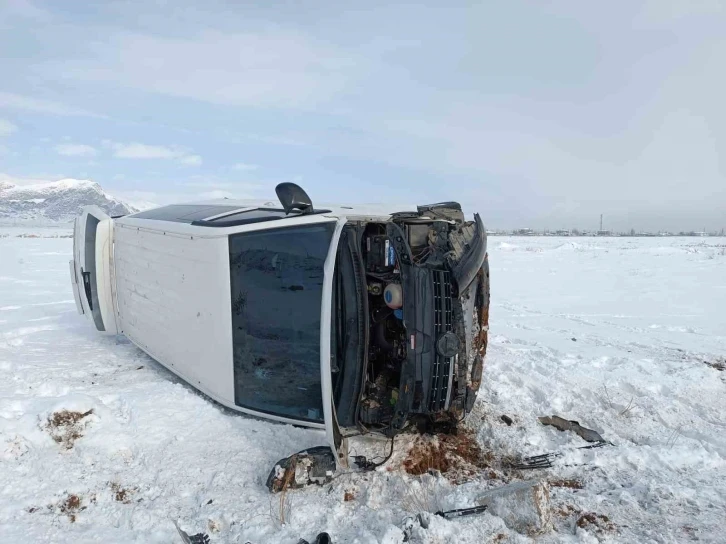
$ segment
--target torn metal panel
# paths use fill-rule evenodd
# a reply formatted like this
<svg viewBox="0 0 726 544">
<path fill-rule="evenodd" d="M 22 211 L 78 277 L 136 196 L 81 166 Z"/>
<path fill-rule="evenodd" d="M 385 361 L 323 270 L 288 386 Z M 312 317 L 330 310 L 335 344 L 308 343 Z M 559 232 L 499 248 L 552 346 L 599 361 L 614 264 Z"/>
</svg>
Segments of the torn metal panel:
<svg viewBox="0 0 726 544">
<path fill-rule="evenodd" d="M 586 441 L 595 443 L 598 442 L 607 442 L 600 434 L 593 430 L 581 426 L 577 421 L 569 420 L 554 415 L 539 417 L 538 420 L 544 425 L 553 426 L 561 431 L 571 431 L 575 433 Z"/>
<path fill-rule="evenodd" d="M 478 322 L 478 330 L 476 330 L 472 341 L 471 352 L 473 360 L 467 382 L 466 407 L 467 412 L 471 410 L 477 395 L 482 379 L 484 360 L 488 344 L 489 320 L 490 292 L 489 264 L 487 255 L 475 281 L 477 287 L 475 298 L 476 317 Z"/>
</svg>

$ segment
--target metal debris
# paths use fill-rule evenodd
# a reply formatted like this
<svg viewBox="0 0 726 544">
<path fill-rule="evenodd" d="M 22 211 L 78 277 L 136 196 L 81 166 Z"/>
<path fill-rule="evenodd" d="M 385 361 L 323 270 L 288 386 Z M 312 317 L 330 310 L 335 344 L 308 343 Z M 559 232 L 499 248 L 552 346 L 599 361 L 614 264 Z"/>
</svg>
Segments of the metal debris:
<svg viewBox="0 0 726 544">
<path fill-rule="evenodd" d="M 482 513 L 488 509 L 488 505 L 481 505 L 469 508 L 456 509 L 447 511 L 438 511 L 434 514 L 445 519 L 453 519 L 459 517 L 478 514 Z"/>
<path fill-rule="evenodd" d="M 210 544 L 210 537 L 205 533 L 198 533 L 194 535 L 189 535 L 184 531 L 180 528 L 176 521 L 172 520 L 184 544 Z"/>
<path fill-rule="evenodd" d="M 564 452 L 552 452 L 539 455 L 523 458 L 520 463 L 511 463 L 511 468 L 518 470 L 540 469 L 549 468 L 553 466 L 556 459 L 563 456 Z M 593 449 L 613 444 L 603 440 L 590 445 L 581 447 L 576 449 Z"/>
<path fill-rule="evenodd" d="M 269 475 L 266 484 L 269 490 L 274 493 L 303 487 L 312 484 L 322 485 L 330 482 L 336 469 L 335 458 L 329 446 L 318 446 L 303 451 L 281 460 L 276 463 Z"/>
<path fill-rule="evenodd" d="M 581 426 L 577 421 L 567 420 L 558 416 L 554 415 L 550 417 L 546 416 L 538 418 L 541 424 L 553 426 L 561 431 L 573 431 L 586 441 L 594 443 L 601 442 L 605 442 L 605 440 L 600 434 L 593 430 Z"/>
</svg>

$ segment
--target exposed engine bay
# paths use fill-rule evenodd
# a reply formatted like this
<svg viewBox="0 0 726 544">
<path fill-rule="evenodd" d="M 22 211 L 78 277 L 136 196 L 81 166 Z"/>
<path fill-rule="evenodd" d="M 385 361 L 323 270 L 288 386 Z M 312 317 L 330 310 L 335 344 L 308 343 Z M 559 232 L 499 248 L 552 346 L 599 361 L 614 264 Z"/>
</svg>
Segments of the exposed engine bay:
<svg viewBox="0 0 726 544">
<path fill-rule="evenodd" d="M 467 337 L 465 320 L 477 322 L 481 315 L 464 316 L 464 312 L 475 313 L 475 307 L 488 306 L 488 268 L 485 283 L 473 281 L 484 263 L 478 263 L 474 275 L 468 272 L 462 275 L 461 264 L 477 234 L 477 223 L 465 222 L 460 207 L 442 208 L 426 210 L 427 214 L 400 214 L 387 223 L 369 223 L 365 225 L 360 241 L 365 273 L 369 331 L 368 356 L 357 422 L 369 429 L 393 434 L 409 423 L 419 425 L 454 425 L 471 408 L 476 391 L 471 396 L 473 370 L 469 355 L 473 340 Z M 463 304 L 470 296 L 470 284 L 474 289 L 478 304 Z M 467 292 L 459 292 L 460 283 Z"/>
<path fill-rule="evenodd" d="M 400 265 L 397 261 L 394 248 L 386 234 L 385 224 L 368 224 L 363 235 L 363 253 L 365 265 L 369 314 L 370 343 L 368 347 L 368 364 L 364 395 L 360 410 L 360 420 L 364 425 L 385 426 L 390 423 L 398 396 L 401 367 L 407 357 L 407 334 L 403 323 L 402 292 L 400 273 Z"/>
</svg>

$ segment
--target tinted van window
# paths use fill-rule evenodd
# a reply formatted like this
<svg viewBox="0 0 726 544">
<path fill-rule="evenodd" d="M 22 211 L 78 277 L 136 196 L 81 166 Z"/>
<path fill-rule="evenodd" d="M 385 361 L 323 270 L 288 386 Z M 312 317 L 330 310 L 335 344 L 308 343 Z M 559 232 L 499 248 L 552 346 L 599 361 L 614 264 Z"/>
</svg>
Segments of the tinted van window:
<svg viewBox="0 0 726 544">
<path fill-rule="evenodd" d="M 324 264 L 331 241 L 335 223 L 330 223 L 277 229 L 231 235 L 229 240 L 230 273 L 232 304 L 235 402 L 238 406 L 291 418 L 323 422 L 320 359 L 320 322 Z"/>
</svg>

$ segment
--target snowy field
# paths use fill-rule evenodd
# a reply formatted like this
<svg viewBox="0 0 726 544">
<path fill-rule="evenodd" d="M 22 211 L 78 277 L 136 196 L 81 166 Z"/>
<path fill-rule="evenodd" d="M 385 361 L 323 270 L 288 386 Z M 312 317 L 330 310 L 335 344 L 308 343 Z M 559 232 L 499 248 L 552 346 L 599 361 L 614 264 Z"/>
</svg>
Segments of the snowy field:
<svg viewBox="0 0 726 544">
<path fill-rule="evenodd" d="M 519 479 L 540 478 L 550 481 L 555 530 L 535 539 L 539 542 L 723 542 L 726 513 L 726 371 L 722 371 L 726 355 L 726 238 L 489 238 L 492 284 L 491 335 L 481 396 L 469 421 L 485 451 L 493 454 L 492 469 L 457 487 L 444 478 L 410 476 L 401 466 L 412 437 L 397 437 L 397 454 L 375 473 L 343 475 L 327 486 L 289 492 L 283 499 L 269 494 L 263 483 L 276 460 L 323 441 L 320 433 L 256 420 L 224 410 L 178 380 L 127 341 L 98 335 L 90 323 L 76 314 L 67 275 L 73 240 L 55 237 L 65 231 L 0 229 L 0 534 L 3 542 L 57 542 L 180 543 L 173 520 L 190 533 L 208 532 L 213 542 L 295 543 L 327 529 L 336 543 L 401 543 L 401 521 L 422 507 L 453 508 L 472 506 L 477 492 Z M 487 513 L 451 521 L 434 518 L 429 529 L 415 531 L 411 542 L 446 543 L 533 542 L 507 527 L 501 519 Z M 556 414 L 598 431 L 613 446 L 576 451 L 585 444 L 577 435 L 541 425 L 536 417 Z M 553 451 L 565 452 L 551 469 L 519 472 L 506 469 L 507 458 Z M 370 440 L 353 445 L 353 449 L 385 452 L 386 442 Z M 503 414 L 514 419 L 510 427 L 500 419 Z M 31 231 L 40 238 L 17 237 Z"/>
</svg>

